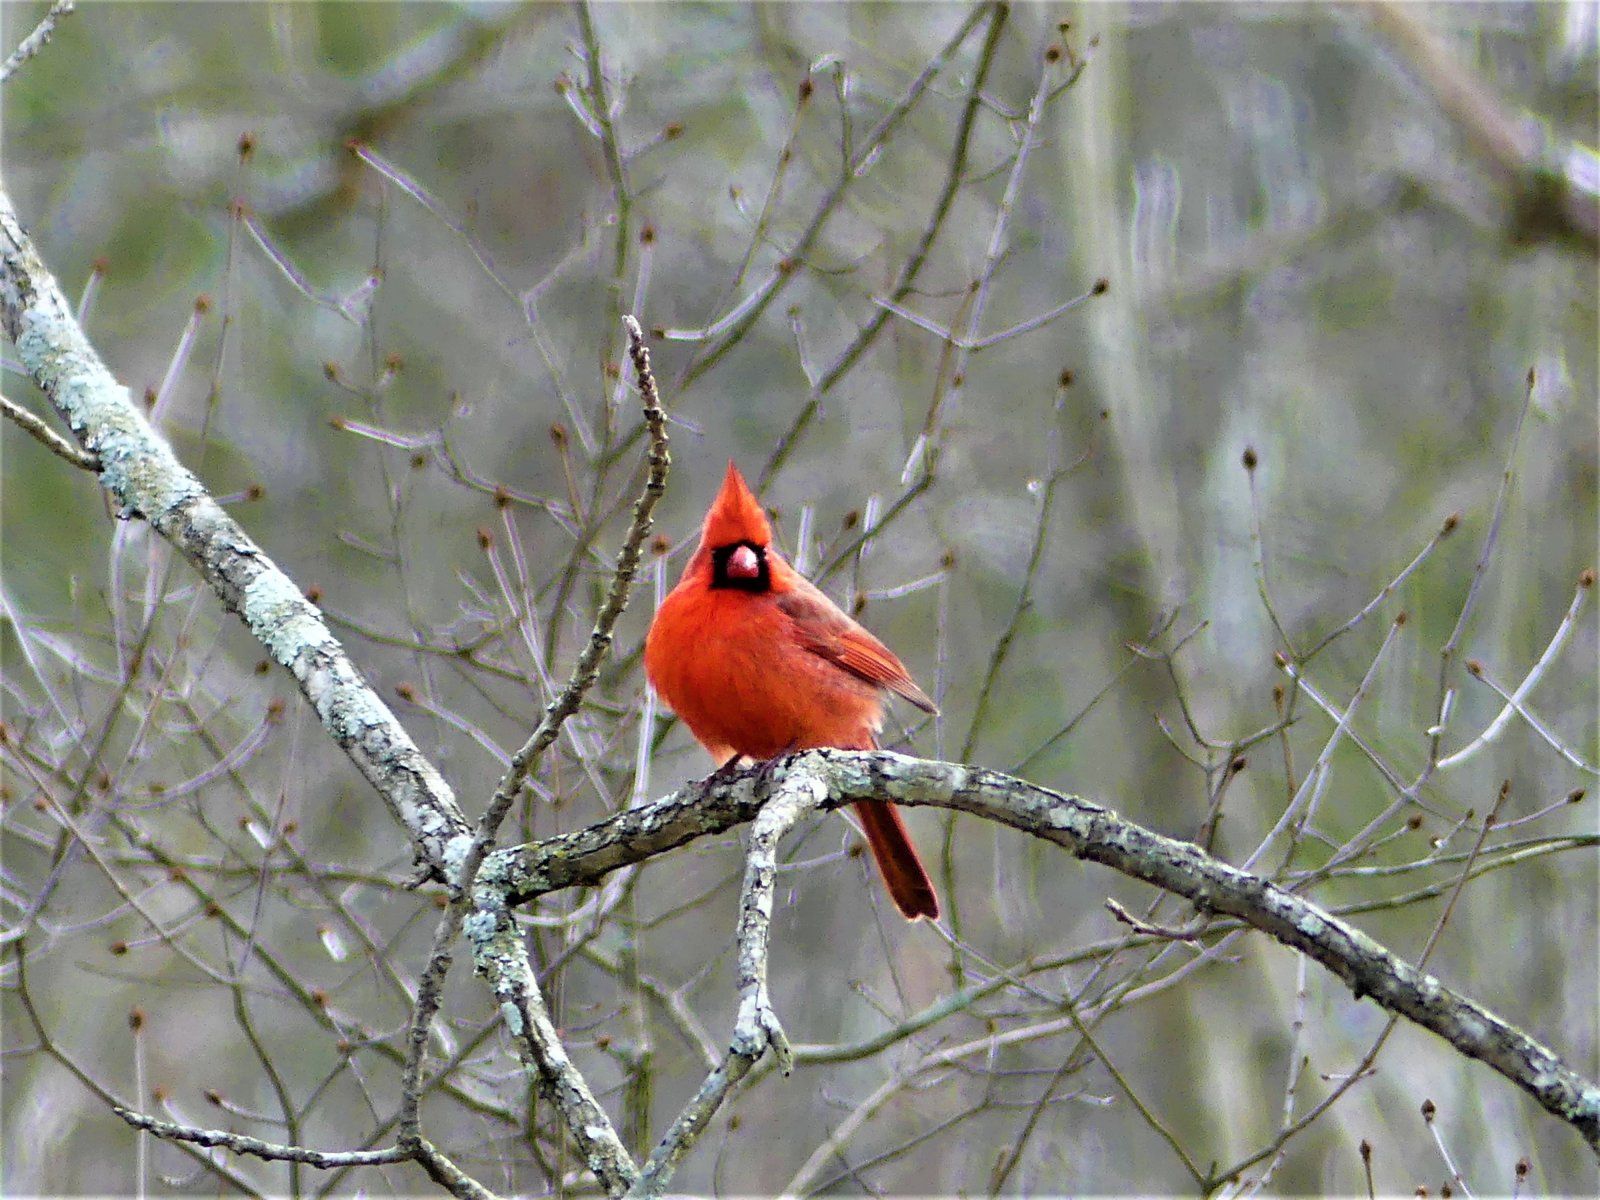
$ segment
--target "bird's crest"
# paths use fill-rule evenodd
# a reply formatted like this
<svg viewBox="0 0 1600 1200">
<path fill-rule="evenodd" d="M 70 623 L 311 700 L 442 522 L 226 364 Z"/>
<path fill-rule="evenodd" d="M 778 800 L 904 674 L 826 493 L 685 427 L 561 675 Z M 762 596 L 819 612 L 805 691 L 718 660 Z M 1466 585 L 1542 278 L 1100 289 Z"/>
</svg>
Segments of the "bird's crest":
<svg viewBox="0 0 1600 1200">
<path fill-rule="evenodd" d="M 747 485 L 734 463 L 730 460 L 724 481 L 706 516 L 702 530 L 701 545 L 708 548 L 717 548 L 743 542 L 764 548 L 771 543 L 771 530 L 759 501 Z"/>
</svg>

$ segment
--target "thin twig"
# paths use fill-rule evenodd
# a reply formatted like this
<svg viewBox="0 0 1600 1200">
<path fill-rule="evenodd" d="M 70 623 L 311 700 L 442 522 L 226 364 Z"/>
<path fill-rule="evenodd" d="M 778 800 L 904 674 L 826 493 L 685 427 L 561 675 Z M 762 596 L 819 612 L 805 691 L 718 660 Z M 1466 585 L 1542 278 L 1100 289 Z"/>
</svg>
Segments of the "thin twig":
<svg viewBox="0 0 1600 1200">
<path fill-rule="evenodd" d="M 1305 1035 L 1308 996 L 1307 977 L 1307 958 L 1297 955 L 1294 1015 L 1291 1020 L 1291 1042 L 1282 1108 L 1280 1130 L 1288 1130 L 1293 1124 L 1295 1103 L 1300 1082 L 1311 1059 L 1301 1051 Z M 1269 1182 L 1284 1159 L 1288 1141 L 1284 1140 L 1266 1168 L 1256 1180 L 1240 1192 L 1240 1196 L 1257 1194 Z"/>
<path fill-rule="evenodd" d="M 1482 665 L 1470 659 L 1467 665 L 1468 673 L 1487 686 L 1505 702 L 1507 709 L 1512 710 L 1518 715 L 1549 745 L 1566 761 L 1579 771 L 1592 776 L 1600 776 L 1600 769 L 1584 761 L 1577 753 L 1570 749 L 1529 710 L 1517 694 L 1511 693 L 1488 676 Z"/>
<path fill-rule="evenodd" d="M 75 466 L 88 471 L 99 471 L 99 461 L 97 456 L 81 449 L 51 428 L 40 417 L 0 394 L 0 412 L 33 437 L 53 453 Z"/>
<path fill-rule="evenodd" d="M 827 194 L 821 199 L 812 218 L 757 290 L 762 295 L 709 350 L 689 363 L 677 384 L 684 389 L 714 365 L 740 341 L 795 275 L 794 263 L 804 259 L 854 182 L 862 177 L 888 140 L 908 116 L 936 76 L 966 40 L 985 13 L 992 13 L 997 6 L 973 7 L 953 36 L 928 62 L 896 104 L 888 110 L 858 146 L 856 153 Z"/>
<path fill-rule="evenodd" d="M 166 1140 L 190 1143 L 211 1148 L 219 1147 L 268 1160 L 299 1163 L 323 1168 L 382 1165 L 410 1161 L 415 1155 L 398 1145 L 379 1150 L 319 1151 L 296 1145 L 279 1144 L 228 1131 L 191 1127 L 158 1119 L 114 1104 L 111 1110 L 131 1126 Z"/>
<path fill-rule="evenodd" d="M 1077 1006 L 1069 1001 L 1064 1006 L 1066 1015 L 1080 1038 L 1089 1048 L 1145 1122 L 1173 1151 L 1196 1184 L 1203 1185 L 1205 1177 L 1176 1136 L 1144 1103 L 1132 1085 L 1116 1067 L 1109 1056 L 1094 1038 L 1089 1028 L 1077 1011 Z"/>
<path fill-rule="evenodd" d="M 1252 566 L 1260 599 L 1287 654 L 1295 661 L 1304 661 L 1296 650 L 1272 602 L 1266 571 L 1264 540 L 1264 526 L 1257 472 L 1259 457 L 1255 448 L 1247 446 L 1242 455 L 1242 463 L 1246 471 L 1251 505 L 1251 530 Z"/>
<path fill-rule="evenodd" d="M 1097 282 L 1089 290 L 1047 310 L 994 333 L 979 336 L 975 333 L 961 334 L 888 298 L 875 297 L 874 301 L 885 313 L 897 316 L 965 352 L 975 353 L 1042 327 L 1093 298 L 1104 294 L 1108 290 L 1104 284 Z"/>
<path fill-rule="evenodd" d="M 623 317 L 629 340 L 629 348 L 638 377 L 644 417 L 649 432 L 648 471 L 643 489 L 634 504 L 632 521 L 619 550 L 611 584 L 585 647 L 561 693 L 548 704 L 541 722 L 514 757 L 475 833 L 474 848 L 468 859 L 467 880 L 493 844 L 494 836 L 525 779 L 570 716 L 575 713 L 598 675 L 600 664 L 611 645 L 613 627 L 625 608 L 645 541 L 653 524 L 653 510 L 664 491 L 670 463 L 665 415 L 662 411 L 643 333 L 635 317 Z"/>
<path fill-rule="evenodd" d="M 1193 943 L 1200 941 L 1201 930 L 1197 929 L 1186 930 L 1163 926 L 1151 923 L 1133 915 L 1121 904 L 1113 898 L 1109 898 L 1103 903 L 1116 920 L 1141 934 L 1162 940 L 1172 940 Z"/>
<path fill-rule="evenodd" d="M 1445 1144 L 1436 1121 L 1436 1107 L 1430 1099 L 1424 1101 L 1422 1109 L 1425 1123 L 1446 1168 L 1462 1195 L 1469 1200 L 1474 1200 L 1473 1193 L 1467 1185 Z"/>
<path fill-rule="evenodd" d="M 1493 741 L 1509 722 L 1512 715 L 1518 712 L 1547 670 L 1552 665 L 1573 628 L 1586 599 L 1594 584 L 1595 576 L 1593 570 L 1585 570 L 1580 577 L 1576 593 L 1550 642 L 1501 710 L 1480 735 L 1458 751 L 1439 760 L 1438 769 L 1443 770 L 1459 764 Z M 1469 672 L 1482 679 L 1481 670 L 1473 673 L 1469 664 Z M 1572 762 L 1572 757 L 1562 750 L 1563 756 Z"/>
<path fill-rule="evenodd" d="M 1455 624 L 1440 653 L 1440 669 L 1438 693 L 1435 710 L 1438 715 L 1430 734 L 1429 768 L 1424 770 L 1422 778 L 1426 778 L 1439 760 L 1442 734 L 1447 723 L 1448 705 L 1452 695 L 1450 676 L 1459 645 L 1474 609 L 1497 539 L 1513 482 L 1515 461 L 1526 417 L 1530 409 L 1536 380 L 1534 369 L 1530 368 L 1527 374 L 1524 400 L 1516 419 L 1491 519 L 1480 554 L 1474 565 L 1470 584 Z"/>
<path fill-rule="evenodd" d="M 1353 629 L 1368 617 L 1404 583 L 1424 562 L 1432 553 L 1441 541 L 1456 529 L 1460 519 L 1459 514 L 1451 514 L 1412 561 L 1393 579 L 1387 583 L 1371 601 L 1346 622 L 1329 633 L 1304 655 L 1302 661 L 1309 662 L 1338 637 Z"/>
<path fill-rule="evenodd" d="M 991 698 L 1021 624 L 1032 606 L 1032 593 L 1042 564 L 1056 492 L 1059 484 L 1067 472 L 1051 464 L 1049 477 L 1042 485 L 1029 556 L 1011 615 L 990 656 L 958 758 L 964 761 L 972 761 L 978 740 L 983 730 Z"/>
</svg>

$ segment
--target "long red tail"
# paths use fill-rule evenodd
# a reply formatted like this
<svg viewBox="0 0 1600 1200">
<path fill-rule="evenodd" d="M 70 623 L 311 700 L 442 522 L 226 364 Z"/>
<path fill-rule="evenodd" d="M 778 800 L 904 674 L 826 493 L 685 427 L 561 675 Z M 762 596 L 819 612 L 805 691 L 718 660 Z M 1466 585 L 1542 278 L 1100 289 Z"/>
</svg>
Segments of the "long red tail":
<svg viewBox="0 0 1600 1200">
<path fill-rule="evenodd" d="M 855 808 L 862 823 L 868 843 L 890 896 L 901 913 L 907 920 L 938 919 L 940 910 L 934 887 L 918 855 L 902 817 L 892 804 L 881 800 L 865 800 L 856 802 Z"/>
</svg>

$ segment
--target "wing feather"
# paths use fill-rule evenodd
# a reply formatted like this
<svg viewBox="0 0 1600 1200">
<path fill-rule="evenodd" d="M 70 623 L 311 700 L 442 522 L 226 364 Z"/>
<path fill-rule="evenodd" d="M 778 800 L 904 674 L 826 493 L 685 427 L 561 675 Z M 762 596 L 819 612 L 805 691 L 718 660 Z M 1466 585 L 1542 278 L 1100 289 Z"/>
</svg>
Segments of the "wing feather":
<svg viewBox="0 0 1600 1200">
<path fill-rule="evenodd" d="M 892 692 L 926 712 L 935 714 L 939 711 L 932 699 L 916 684 L 903 664 L 884 644 L 842 611 L 823 593 L 808 581 L 796 574 L 791 589 L 776 596 L 778 608 L 790 618 L 803 646 L 856 677 Z"/>
</svg>

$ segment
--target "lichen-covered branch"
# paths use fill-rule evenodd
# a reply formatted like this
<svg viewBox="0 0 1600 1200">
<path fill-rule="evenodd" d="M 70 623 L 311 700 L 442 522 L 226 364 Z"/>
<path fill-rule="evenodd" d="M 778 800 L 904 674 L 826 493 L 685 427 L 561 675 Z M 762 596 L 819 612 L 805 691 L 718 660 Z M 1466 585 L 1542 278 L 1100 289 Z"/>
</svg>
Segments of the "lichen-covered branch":
<svg viewBox="0 0 1600 1200">
<path fill-rule="evenodd" d="M 112 1111 L 130 1125 L 160 1138 L 208 1147 L 223 1147 L 235 1153 L 249 1155 L 271 1161 L 291 1161 L 324 1168 L 394 1164 L 408 1161 L 414 1157 L 411 1151 L 398 1146 L 375 1150 L 319 1151 L 299 1146 L 274 1143 L 231 1131 L 200 1129 L 165 1121 L 122 1107 L 114 1107 Z"/>
<path fill-rule="evenodd" d="M 712 779 L 580 831 L 496 853 L 484 865 L 515 903 L 561 888 L 591 884 L 613 870 L 754 818 L 764 799 L 800 775 L 825 789 L 821 807 L 830 809 L 869 797 L 966 811 L 1052 841 L 1076 855 L 1187 898 L 1203 911 L 1231 915 L 1324 965 L 1354 993 L 1439 1035 L 1464 1055 L 1488 1064 L 1578 1131 L 1600 1156 L 1600 1086 L 1573 1071 L 1552 1051 L 1490 1011 L 1403 960 L 1348 923 L 1298 895 L 1211 857 L 1194 845 L 1158 835 L 1082 798 L 1055 792 L 997 772 L 879 752 L 817 750 L 796 755 L 775 766 L 731 779 Z"/>
<path fill-rule="evenodd" d="M 448 785 L 417 748 L 394 715 L 365 682 L 317 609 L 178 460 L 89 343 L 60 289 L 19 222 L 8 197 L 0 191 L 0 318 L 23 366 L 98 464 L 98 477 L 123 519 L 144 518 L 200 572 L 228 610 L 238 613 L 271 656 L 293 675 L 328 733 L 375 788 L 411 836 L 419 859 L 433 875 L 449 879 L 470 842 L 469 830 Z"/>
<path fill-rule="evenodd" d="M 61 18 L 76 11 L 74 0 L 55 0 L 35 27 L 0 65 L 0 84 L 7 82 L 20 67 L 40 52 L 53 36 L 56 25 Z"/>
<path fill-rule="evenodd" d="M 817 809 L 826 796 L 822 781 L 798 771 L 787 776 L 753 822 L 742 886 L 737 934 L 737 973 L 740 1001 L 730 1052 L 754 1063 L 771 1045 L 786 1075 L 792 1067 L 792 1051 L 771 1004 L 767 985 L 770 925 L 777 868 L 778 841 L 806 814 Z"/>
<path fill-rule="evenodd" d="M 737 969 L 740 1003 L 729 1050 L 721 1063 L 710 1072 L 697 1093 L 660 1140 L 628 1196 L 657 1197 L 669 1186 L 674 1170 L 701 1135 L 715 1111 L 771 1046 L 785 1075 L 792 1069 L 793 1053 L 773 1007 L 767 985 L 770 925 L 776 875 L 778 842 L 808 813 L 816 810 L 826 798 L 822 780 L 805 772 L 788 773 L 753 821 L 742 886 L 737 934 Z"/>
<path fill-rule="evenodd" d="M 637 1176 L 636 1167 L 606 1113 L 566 1051 L 547 1010 L 528 956 L 522 933 L 504 901 L 505 889 L 494 869 L 498 855 L 491 855 L 480 870 L 472 899 L 472 910 L 461 925 L 471 945 L 477 969 L 488 980 L 504 1022 L 525 1068 L 545 1098 L 556 1107 L 583 1154 L 585 1163 L 609 1195 L 621 1195 L 631 1187 Z"/>
</svg>

